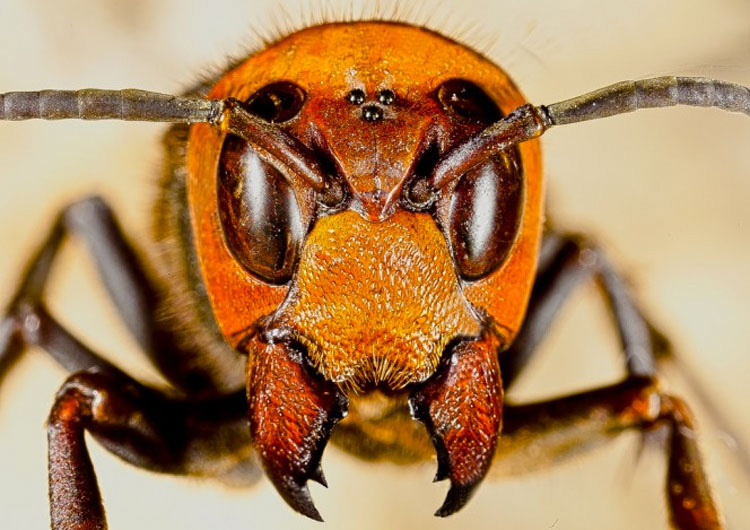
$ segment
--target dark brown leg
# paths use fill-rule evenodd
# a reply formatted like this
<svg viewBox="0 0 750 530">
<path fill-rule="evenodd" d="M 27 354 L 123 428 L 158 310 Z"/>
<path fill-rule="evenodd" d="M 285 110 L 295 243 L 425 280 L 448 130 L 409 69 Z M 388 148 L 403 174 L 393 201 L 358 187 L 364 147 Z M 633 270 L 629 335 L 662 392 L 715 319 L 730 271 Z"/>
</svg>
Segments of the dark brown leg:
<svg viewBox="0 0 750 530">
<path fill-rule="evenodd" d="M 44 287 L 58 249 L 64 238 L 64 228 L 60 219 L 54 225 L 47 238 L 30 261 L 16 293 L 9 303 L 6 313 L 0 324 L 0 378 L 4 377 L 8 370 L 20 355 L 26 345 L 37 345 L 42 347 L 59 363 L 68 370 L 72 372 L 94 368 L 107 372 L 119 372 L 114 366 L 90 350 L 71 335 L 47 312 L 42 301 Z"/>
<path fill-rule="evenodd" d="M 716 425 L 731 436 L 738 447 L 736 455 L 746 473 L 750 475 L 750 449 L 742 443 L 742 438 L 733 434 L 732 422 L 728 421 L 722 407 L 717 406 L 692 372 L 673 353 L 668 339 L 645 317 L 635 302 L 625 281 L 610 264 L 603 253 L 582 236 L 560 234 L 552 231 L 545 234 L 537 276 L 524 323 L 516 339 L 507 350 L 499 356 L 504 387 L 509 388 L 536 351 L 563 305 L 575 288 L 585 281 L 595 278 L 602 290 L 617 327 L 628 374 L 632 376 L 654 377 L 656 363 L 671 363 L 686 380 Z"/>
<path fill-rule="evenodd" d="M 88 431 L 109 450 L 132 464 L 158 472 L 198 475 L 231 475 L 242 469 L 252 472 L 254 467 L 250 461 L 250 440 L 245 418 L 247 405 L 245 396 L 241 393 L 209 401 L 192 402 L 169 398 L 126 377 L 89 371 L 72 375 L 60 389 L 50 415 L 48 423 L 50 507 L 53 530 L 106 528 L 106 522 L 96 478 L 84 438 L 84 431 Z"/>
<path fill-rule="evenodd" d="M 531 358 L 551 326 L 564 303 L 575 288 L 585 281 L 595 277 L 599 282 L 617 326 L 628 373 L 635 376 L 653 376 L 655 372 L 655 357 L 670 348 L 666 338 L 645 319 L 636 304 L 625 281 L 614 269 L 601 251 L 579 236 L 563 235 L 552 232 L 545 235 L 537 276 L 524 323 L 516 339 L 506 351 L 501 354 L 500 364 L 505 387 L 509 388 Z"/>
<path fill-rule="evenodd" d="M 8 307 L 4 319 L 0 321 L 0 377 L 20 354 L 24 346 L 31 344 L 41 346 L 71 372 L 93 368 L 112 371 L 111 365 L 91 352 L 61 327 L 46 311 L 43 304 L 45 286 L 59 248 L 67 234 L 73 234 L 83 239 L 95 261 L 101 278 L 126 325 L 144 350 L 167 378 L 179 388 L 195 394 L 202 392 L 211 393 L 215 388 L 209 375 L 196 368 L 184 368 L 193 364 L 185 362 L 189 354 L 177 346 L 172 334 L 160 325 L 158 315 L 160 293 L 144 270 L 136 253 L 126 240 L 109 207 L 100 198 L 92 197 L 73 204 L 64 210 L 55 222 L 47 238 L 30 261 L 16 293 Z"/>
<path fill-rule="evenodd" d="M 694 420 L 687 406 L 678 398 L 661 393 L 652 379 L 634 377 L 622 383 L 553 400 L 517 406 L 507 405 L 504 409 L 504 427 L 497 453 L 497 466 L 510 473 L 545 467 L 612 437 L 626 429 L 635 428 L 644 431 L 665 424 L 669 426 L 668 463 L 666 490 L 672 525 L 679 530 L 714 530 L 723 528 L 704 473 L 697 445 Z"/>
</svg>

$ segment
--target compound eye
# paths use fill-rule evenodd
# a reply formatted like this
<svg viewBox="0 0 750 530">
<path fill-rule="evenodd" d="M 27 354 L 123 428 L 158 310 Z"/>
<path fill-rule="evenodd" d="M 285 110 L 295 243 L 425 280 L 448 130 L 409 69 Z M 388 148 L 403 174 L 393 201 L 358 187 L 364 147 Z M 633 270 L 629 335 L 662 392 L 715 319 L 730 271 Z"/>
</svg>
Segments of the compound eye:
<svg viewBox="0 0 750 530">
<path fill-rule="evenodd" d="M 463 175 L 454 192 L 450 206 L 449 229 L 450 238 L 461 277 L 470 280 L 479 279 L 493 271 L 505 260 L 517 237 L 521 223 L 523 211 L 523 179 L 517 150 L 502 153 L 486 163 L 471 170 Z"/>
<path fill-rule="evenodd" d="M 475 84 L 469 81 L 461 79 L 451 79 L 441 84 L 438 88 L 436 94 L 439 101 L 448 114 L 460 121 L 484 124 L 490 124 L 502 118 L 502 113 L 492 99 L 480 88 Z"/>
<path fill-rule="evenodd" d="M 245 107 L 249 112 L 269 122 L 276 123 L 286 122 L 297 116 L 305 101 L 306 96 L 304 91 L 296 84 L 286 81 L 278 81 L 265 86 L 259 90 L 246 102 Z"/>
<path fill-rule="evenodd" d="M 219 214 L 226 242 L 235 259 L 247 270 L 271 284 L 286 284 L 291 278 L 303 232 L 303 227 L 299 206 L 294 192 L 280 172 L 262 160 L 256 152 L 243 140 L 230 134 L 224 142 L 220 160 L 218 180 L 218 198 Z"/>
</svg>

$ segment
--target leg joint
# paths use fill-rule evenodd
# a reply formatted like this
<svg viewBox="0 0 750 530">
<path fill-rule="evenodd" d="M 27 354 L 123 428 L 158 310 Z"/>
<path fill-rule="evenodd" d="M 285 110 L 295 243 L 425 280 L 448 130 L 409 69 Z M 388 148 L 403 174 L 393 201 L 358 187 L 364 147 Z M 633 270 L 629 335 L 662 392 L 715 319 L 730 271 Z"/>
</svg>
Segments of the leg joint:
<svg viewBox="0 0 750 530">
<path fill-rule="evenodd" d="M 101 196 L 93 195 L 76 201 L 71 203 L 65 207 L 61 215 L 61 220 L 68 231 L 76 233 L 80 231 L 82 227 L 88 226 L 100 222 L 102 218 L 107 218 L 114 219 L 112 210 Z"/>
<path fill-rule="evenodd" d="M 579 265 L 583 268 L 595 271 L 599 271 L 604 263 L 604 255 L 602 250 L 591 237 L 577 233 L 568 233 L 561 235 L 563 246 L 561 253 L 568 259 L 573 260 L 577 260 Z"/>
<path fill-rule="evenodd" d="M 137 388 L 127 381 L 119 381 L 109 375 L 93 370 L 87 370 L 72 374 L 63 384 L 58 393 L 49 420 L 50 424 L 67 420 L 80 419 L 88 429 L 95 431 L 111 428 L 140 430 L 142 434 L 154 435 L 142 411 L 142 401 L 139 397 Z"/>
</svg>

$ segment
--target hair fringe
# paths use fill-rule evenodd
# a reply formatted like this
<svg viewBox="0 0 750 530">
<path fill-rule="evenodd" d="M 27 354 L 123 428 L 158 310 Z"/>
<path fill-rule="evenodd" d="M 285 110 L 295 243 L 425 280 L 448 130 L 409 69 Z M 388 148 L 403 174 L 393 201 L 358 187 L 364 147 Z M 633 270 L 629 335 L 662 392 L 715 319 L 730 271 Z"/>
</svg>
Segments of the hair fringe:
<svg viewBox="0 0 750 530">
<path fill-rule="evenodd" d="M 463 11 L 457 13 L 447 8 L 451 5 L 444 0 L 376 0 L 372 1 L 356 0 L 299 0 L 299 8 L 294 12 L 288 3 L 284 4 L 278 0 L 265 13 L 254 19 L 248 27 L 248 39 L 239 48 L 239 52 L 228 54 L 225 59 L 208 66 L 192 86 L 191 93 L 195 93 L 198 86 L 207 91 L 223 75 L 243 62 L 250 56 L 305 28 L 335 23 L 346 23 L 370 21 L 382 21 L 409 24 L 438 33 L 492 60 L 491 51 L 498 37 L 487 29 L 481 20 Z"/>
</svg>

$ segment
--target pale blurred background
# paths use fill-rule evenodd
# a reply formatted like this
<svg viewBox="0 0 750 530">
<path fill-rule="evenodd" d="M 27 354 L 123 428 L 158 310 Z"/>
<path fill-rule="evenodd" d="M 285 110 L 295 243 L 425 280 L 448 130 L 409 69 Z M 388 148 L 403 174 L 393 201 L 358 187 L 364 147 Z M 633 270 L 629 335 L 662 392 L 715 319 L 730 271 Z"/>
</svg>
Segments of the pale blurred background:
<svg viewBox="0 0 750 530">
<path fill-rule="evenodd" d="M 592 233 L 630 278 L 647 309 L 664 328 L 745 444 L 750 444 L 748 319 L 750 306 L 750 120 L 716 111 L 671 109 L 553 130 L 544 140 L 551 211 L 560 226 Z M 587 1 L 457 0 L 418 3 L 410 20 L 425 21 L 481 49 L 507 69 L 534 103 L 550 103 L 619 80 L 669 74 L 707 75 L 750 85 L 750 2 L 743 0 Z M 202 74 L 257 43 L 256 32 L 314 15 L 360 11 L 360 1 L 285 1 L 283 10 L 269 2 L 119 0 L 65 1 L 1 0 L 0 91 L 49 88 L 134 87 L 177 93 Z M 617 529 L 666 527 L 663 482 L 665 462 L 657 448 L 648 445 L 638 461 L 638 436 L 630 432 L 582 458 L 551 470 L 500 482 L 487 481 L 464 511 L 444 521 L 431 516 L 442 500 L 447 486 L 430 484 L 435 463 L 405 468 L 361 463 L 331 448 L 323 461 L 330 488 L 312 487 L 327 528 L 399 528 Z M 116 123 L 0 123 L 0 298 L 7 301 L 22 265 L 63 203 L 91 192 L 101 193 L 114 205 L 131 237 L 145 245 L 150 235 L 149 214 L 160 164 L 161 125 Z M 251 490 L 232 490 L 213 482 L 160 476 L 132 468 L 91 444 L 111 528 L 323 528 L 292 513 L 265 480 Z M 34 350 L 17 366 L 0 390 L 0 527 L 16 529 L 48 527 L 44 420 L 64 373 L 47 357 Z M 517 397 L 547 396 L 611 382 L 621 376 L 614 335 L 592 287 L 576 296 L 518 389 Z M 144 380 L 159 381 L 118 322 L 80 245 L 67 246 L 49 292 L 53 312 L 90 344 Z M 679 378 L 669 377 L 669 387 L 691 399 L 699 417 L 705 460 L 730 529 L 750 528 L 750 481 L 740 470 L 730 442 Z"/>
</svg>

